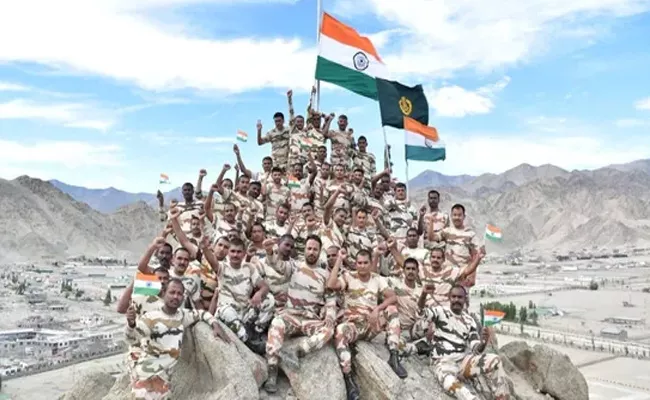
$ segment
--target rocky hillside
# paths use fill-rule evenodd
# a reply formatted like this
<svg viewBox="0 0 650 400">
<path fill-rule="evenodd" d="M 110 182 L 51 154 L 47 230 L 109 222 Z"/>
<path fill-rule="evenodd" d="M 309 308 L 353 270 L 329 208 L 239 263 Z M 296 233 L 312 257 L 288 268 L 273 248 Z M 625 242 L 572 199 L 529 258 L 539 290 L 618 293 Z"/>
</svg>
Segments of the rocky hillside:
<svg viewBox="0 0 650 400">
<path fill-rule="evenodd" d="M 520 247 L 567 250 L 578 250 L 605 246 L 650 245 L 650 176 L 644 170 L 617 168 L 604 168 L 592 171 L 565 171 L 553 166 L 533 167 L 526 164 L 499 175 L 484 175 L 462 186 L 442 188 L 442 208 L 448 210 L 454 202 L 466 205 L 469 222 L 479 231 L 489 222 L 503 229 L 504 240 L 499 246 L 492 245 L 495 250 Z M 427 188 L 419 188 L 412 194 L 418 204 L 424 204 Z"/>
<path fill-rule="evenodd" d="M 128 205 L 110 214 L 100 213 L 84 203 L 78 201 L 54 187 L 51 183 L 25 176 L 9 181 L 0 179 L 0 208 L 2 212 L 0 219 L 0 261 L 55 259 L 81 254 L 132 259 L 137 257 L 159 228 L 156 211 L 145 203 L 141 202 Z"/>
</svg>

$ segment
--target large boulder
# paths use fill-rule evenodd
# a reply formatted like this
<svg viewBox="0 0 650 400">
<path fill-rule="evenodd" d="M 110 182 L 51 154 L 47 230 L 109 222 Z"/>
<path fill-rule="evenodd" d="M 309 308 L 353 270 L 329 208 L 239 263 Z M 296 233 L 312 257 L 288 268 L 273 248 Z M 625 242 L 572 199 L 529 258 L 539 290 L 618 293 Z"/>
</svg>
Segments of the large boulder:
<svg viewBox="0 0 650 400">
<path fill-rule="evenodd" d="M 339 366 L 338 358 L 332 345 L 330 345 L 308 355 L 304 358 L 300 360 L 300 367 L 296 370 L 294 366 L 287 365 L 281 361 L 280 367 L 287 377 L 293 390 L 293 395 L 299 400 L 344 400 L 346 396 L 345 384 L 343 380 L 343 376 Z M 303 338 L 296 338 L 285 342 L 286 351 L 293 352 Z"/>
<path fill-rule="evenodd" d="M 60 398 L 62 400 L 83 400 L 95 398 L 99 398 L 100 399 L 107 395 L 117 380 L 111 374 L 104 372 L 97 372 L 95 373 L 85 374 L 77 381 L 72 389 Z"/>
<path fill-rule="evenodd" d="M 198 324 L 186 331 L 180 357 L 172 372 L 172 398 L 191 400 L 223 400 L 230 399 L 255 400 L 259 399 L 259 388 L 266 379 L 266 365 L 264 359 L 254 354 L 223 325 L 222 326 L 232 342 L 228 344 L 221 340 L 214 340 L 212 329 L 205 324 Z M 83 379 L 66 395 L 65 400 L 78 400 L 91 398 L 109 400 L 128 399 L 129 387 L 129 379 L 126 374 L 117 379 L 110 380 L 105 376 L 93 375 L 91 379 Z M 85 393 L 94 393 L 89 397 L 83 397 Z"/>
<path fill-rule="evenodd" d="M 529 346 L 526 342 L 516 341 L 505 345 L 499 350 L 502 357 L 504 367 L 509 374 L 522 376 L 533 388 L 542 393 L 548 394 L 558 400 L 589 400 L 589 395 L 587 382 L 581 372 L 573 365 L 568 356 L 546 346 L 542 345 Z"/>
</svg>

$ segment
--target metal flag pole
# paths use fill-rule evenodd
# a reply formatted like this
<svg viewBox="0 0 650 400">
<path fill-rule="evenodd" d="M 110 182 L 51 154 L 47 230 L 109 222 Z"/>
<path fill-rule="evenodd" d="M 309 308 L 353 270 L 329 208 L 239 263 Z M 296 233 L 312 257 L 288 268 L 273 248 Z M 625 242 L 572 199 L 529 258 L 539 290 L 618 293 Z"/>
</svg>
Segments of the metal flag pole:
<svg viewBox="0 0 650 400">
<path fill-rule="evenodd" d="M 411 191 L 410 193 L 409 173 L 409 164 L 407 159 L 405 159 L 405 170 L 406 178 L 407 194 L 409 198 L 410 198 Z"/>
<path fill-rule="evenodd" d="M 316 26 L 317 34 L 317 46 L 319 45 L 320 39 L 321 24 L 322 16 L 322 0 L 317 0 L 317 22 Z M 316 103 L 314 108 L 316 111 L 320 111 L 320 80 L 316 80 Z"/>
<path fill-rule="evenodd" d="M 390 156 L 390 149 L 387 140 L 387 136 L 385 126 L 382 126 L 383 135 L 384 141 L 384 167 L 392 169 L 391 165 Z"/>
</svg>

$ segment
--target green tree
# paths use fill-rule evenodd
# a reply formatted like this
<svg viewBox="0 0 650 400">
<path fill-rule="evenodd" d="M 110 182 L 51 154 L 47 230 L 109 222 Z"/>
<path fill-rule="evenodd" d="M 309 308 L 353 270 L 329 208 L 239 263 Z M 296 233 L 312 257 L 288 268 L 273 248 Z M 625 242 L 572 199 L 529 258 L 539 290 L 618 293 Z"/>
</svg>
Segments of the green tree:
<svg viewBox="0 0 650 400">
<path fill-rule="evenodd" d="M 592 290 L 598 290 L 599 286 L 597 282 L 594 280 L 592 280 L 589 285 L 589 289 Z"/>
<path fill-rule="evenodd" d="M 77 289 L 75 293 L 75 299 L 77 299 L 77 300 L 83 296 L 84 292 L 83 290 Z"/>
<path fill-rule="evenodd" d="M 528 315 L 527 316 L 527 311 L 526 307 L 521 306 L 519 313 L 519 321 L 522 323 L 526 323 Z"/>
<path fill-rule="evenodd" d="M 112 296 L 110 288 L 109 288 L 106 293 L 105 297 L 103 301 L 104 305 L 107 306 L 111 304 L 112 300 Z"/>
<path fill-rule="evenodd" d="M 533 300 L 529 300 L 528 308 L 531 309 L 535 308 L 534 307 L 534 305 L 532 301 Z"/>
<path fill-rule="evenodd" d="M 538 324 L 538 316 L 537 312 L 533 309 L 533 310 L 530 316 L 531 322 L 531 324 L 536 325 Z"/>
</svg>

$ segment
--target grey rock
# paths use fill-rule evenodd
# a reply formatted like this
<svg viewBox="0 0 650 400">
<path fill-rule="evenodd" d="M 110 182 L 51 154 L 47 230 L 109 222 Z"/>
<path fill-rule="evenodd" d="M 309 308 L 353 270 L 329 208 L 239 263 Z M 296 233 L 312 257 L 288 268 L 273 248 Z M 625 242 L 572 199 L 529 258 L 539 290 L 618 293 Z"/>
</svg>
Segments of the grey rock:
<svg viewBox="0 0 650 400">
<path fill-rule="evenodd" d="M 524 342 L 519 341 L 508 343 L 500 349 L 500 354 L 510 362 L 504 362 L 504 368 L 512 375 L 521 375 L 535 390 L 549 395 L 558 400 L 589 400 L 589 395 L 587 382 L 581 372 L 573 365 L 568 356 L 543 345 L 536 345 L 532 348 Z"/>
<path fill-rule="evenodd" d="M 111 389 L 114 385 L 116 381 L 115 377 L 105 372 L 98 372 L 82 376 L 76 383 L 72 390 L 67 393 L 60 398 L 62 400 L 85 400 L 93 398 L 101 398 L 108 394 Z"/>
</svg>

